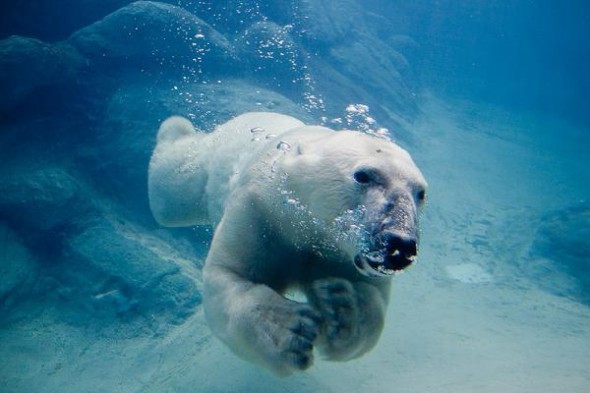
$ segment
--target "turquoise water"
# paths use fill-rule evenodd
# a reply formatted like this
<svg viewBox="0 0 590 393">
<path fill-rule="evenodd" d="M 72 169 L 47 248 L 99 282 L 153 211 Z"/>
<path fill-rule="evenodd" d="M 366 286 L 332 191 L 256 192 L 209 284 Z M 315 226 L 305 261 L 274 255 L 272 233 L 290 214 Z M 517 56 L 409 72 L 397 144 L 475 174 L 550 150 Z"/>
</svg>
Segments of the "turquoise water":
<svg viewBox="0 0 590 393">
<path fill-rule="evenodd" d="M 481 1 L 429 1 L 407 2 L 371 0 L 209 1 L 133 2 L 122 0 L 76 2 L 63 0 L 0 4 L 0 392 L 575 392 L 589 391 L 590 340 L 590 96 L 589 6 L 585 2 Z M 410 152 L 429 183 L 428 202 L 421 218 L 421 241 L 417 264 L 395 278 L 384 330 L 374 351 L 350 362 L 329 362 L 318 356 L 310 370 L 282 379 L 237 357 L 212 335 L 202 312 L 202 268 L 214 231 L 213 227 L 164 228 L 155 222 L 148 205 L 147 170 L 160 122 L 172 115 L 183 115 L 206 133 L 240 113 L 264 110 L 292 115 L 307 123 L 386 134 Z"/>
</svg>

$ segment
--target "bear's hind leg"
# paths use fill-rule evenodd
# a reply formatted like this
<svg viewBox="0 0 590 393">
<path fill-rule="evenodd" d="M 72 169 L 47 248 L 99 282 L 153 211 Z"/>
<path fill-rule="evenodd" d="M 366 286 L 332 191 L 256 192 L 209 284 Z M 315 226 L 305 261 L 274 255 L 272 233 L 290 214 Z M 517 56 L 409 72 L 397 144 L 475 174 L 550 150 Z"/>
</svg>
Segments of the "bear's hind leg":
<svg viewBox="0 0 590 393">
<path fill-rule="evenodd" d="M 207 201 L 205 190 L 208 177 L 205 163 L 206 157 L 202 152 L 207 150 L 205 134 L 197 131 L 187 119 L 176 116 L 170 118 L 163 122 L 158 133 L 157 143 L 151 158 L 148 173 L 148 193 L 150 208 L 154 217 L 158 223 L 164 226 L 177 227 L 210 223 L 206 209 Z"/>
</svg>

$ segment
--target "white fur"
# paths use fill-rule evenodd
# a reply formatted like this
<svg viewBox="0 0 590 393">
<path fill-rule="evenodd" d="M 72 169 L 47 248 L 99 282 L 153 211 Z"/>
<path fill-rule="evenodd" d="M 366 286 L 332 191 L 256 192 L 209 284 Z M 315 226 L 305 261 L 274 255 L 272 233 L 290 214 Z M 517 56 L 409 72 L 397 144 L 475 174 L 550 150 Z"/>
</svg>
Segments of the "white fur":
<svg viewBox="0 0 590 393">
<path fill-rule="evenodd" d="M 204 303 L 206 315 L 213 332 L 238 354 L 282 375 L 310 367 L 315 346 L 330 360 L 348 360 L 364 354 L 375 345 L 381 332 L 389 295 L 390 279 L 361 275 L 353 262 L 363 236 L 370 236 L 370 231 L 356 230 L 380 222 L 401 233 L 417 234 L 418 192 L 427 187 L 424 179 L 406 151 L 389 141 L 353 131 L 336 132 L 325 127 L 307 126 L 292 117 L 270 113 L 247 113 L 225 123 L 209 134 L 195 131 L 187 120 L 176 117 L 166 120 L 161 126 L 149 170 L 149 195 L 152 212 L 159 223 L 170 227 L 210 222 L 216 228 L 204 270 Z M 368 168 L 378 174 L 370 185 L 359 184 L 352 176 L 360 168 Z M 308 302 L 296 302 L 285 297 L 286 292 L 295 289 L 305 293 Z"/>
</svg>

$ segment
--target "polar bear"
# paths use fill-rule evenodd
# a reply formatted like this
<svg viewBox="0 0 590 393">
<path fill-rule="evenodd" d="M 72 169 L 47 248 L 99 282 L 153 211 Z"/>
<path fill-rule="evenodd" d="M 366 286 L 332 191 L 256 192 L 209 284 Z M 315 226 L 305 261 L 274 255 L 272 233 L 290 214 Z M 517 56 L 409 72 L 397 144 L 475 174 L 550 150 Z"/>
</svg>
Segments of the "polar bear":
<svg viewBox="0 0 590 393">
<path fill-rule="evenodd" d="M 280 114 L 259 112 L 243 114 L 218 127 L 211 133 L 197 132 L 185 118 L 172 117 L 161 125 L 150 164 L 148 185 L 150 206 L 156 221 L 165 226 L 213 225 L 215 230 L 203 273 L 205 314 L 212 331 L 236 353 L 282 376 L 312 365 L 314 347 L 328 360 L 343 361 L 359 357 L 374 347 L 382 331 L 392 276 L 412 263 L 417 253 L 419 211 L 425 200 L 426 181 L 408 153 L 391 141 L 355 131 L 336 131 L 320 126 L 307 126 L 295 118 Z"/>
</svg>

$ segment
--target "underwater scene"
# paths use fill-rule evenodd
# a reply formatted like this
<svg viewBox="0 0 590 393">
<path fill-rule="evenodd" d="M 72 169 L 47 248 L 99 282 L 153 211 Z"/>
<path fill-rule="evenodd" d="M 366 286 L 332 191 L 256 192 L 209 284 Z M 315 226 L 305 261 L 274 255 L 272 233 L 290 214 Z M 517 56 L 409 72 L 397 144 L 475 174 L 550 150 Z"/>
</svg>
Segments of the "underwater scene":
<svg viewBox="0 0 590 393">
<path fill-rule="evenodd" d="M 0 393 L 363 392 L 374 393 L 589 393 L 590 389 L 590 3 L 582 0 L 415 0 L 181 0 L 159 1 L 99 0 L 43 0 L 0 2 Z"/>
</svg>

